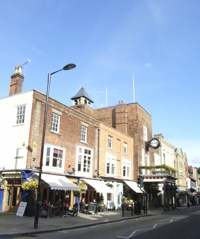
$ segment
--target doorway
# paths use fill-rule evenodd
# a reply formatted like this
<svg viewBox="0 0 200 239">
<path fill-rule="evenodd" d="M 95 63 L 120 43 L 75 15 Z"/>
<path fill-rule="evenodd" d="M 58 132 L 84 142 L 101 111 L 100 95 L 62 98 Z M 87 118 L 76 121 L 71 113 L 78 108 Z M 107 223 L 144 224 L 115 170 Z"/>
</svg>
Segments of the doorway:
<svg viewBox="0 0 200 239">
<path fill-rule="evenodd" d="M 17 211 L 20 199 L 20 186 L 8 186 L 8 184 L 6 188 L 5 186 L 4 193 L 4 200 L 3 211 L 17 212 L 15 211 Z"/>
</svg>

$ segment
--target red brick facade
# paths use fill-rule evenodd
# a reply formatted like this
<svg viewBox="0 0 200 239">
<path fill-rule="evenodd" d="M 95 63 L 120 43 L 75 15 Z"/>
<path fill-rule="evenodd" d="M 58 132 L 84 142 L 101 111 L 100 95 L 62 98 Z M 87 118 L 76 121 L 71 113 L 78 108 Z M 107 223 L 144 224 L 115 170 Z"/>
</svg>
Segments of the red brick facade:
<svg viewBox="0 0 200 239">
<path fill-rule="evenodd" d="M 145 144 L 145 140 L 143 140 L 143 126 L 147 127 L 147 142 L 152 138 L 152 124 L 151 117 L 138 103 L 128 104 L 120 103 L 114 107 L 103 108 L 94 110 L 94 117 L 98 120 L 107 124 L 128 135 L 133 138 L 133 154 L 134 170 L 133 174 L 135 180 L 139 171 L 139 166 L 141 165 L 142 157 L 142 148 L 145 152 L 146 147 Z M 150 149 L 149 159 L 151 164 L 153 159 L 151 150 Z"/>
<path fill-rule="evenodd" d="M 47 125 L 46 130 L 45 143 L 56 145 L 66 149 L 65 160 L 65 165 L 64 172 L 67 173 L 72 168 L 76 168 L 76 145 L 85 146 L 93 150 L 93 165 L 92 169 L 94 177 L 97 173 L 102 176 L 106 176 L 106 152 L 115 155 L 117 159 L 116 172 L 116 178 L 122 178 L 122 158 L 131 160 L 131 169 L 135 167 L 133 163 L 133 138 L 121 131 L 103 123 L 91 117 L 95 111 L 85 104 L 84 107 L 68 107 L 53 99 L 49 98 L 49 102 L 47 118 Z M 27 166 L 38 167 L 39 165 L 41 146 L 41 141 L 43 122 L 45 102 L 45 95 L 44 95 L 34 90 L 33 103 L 32 118 L 30 130 L 30 148 L 27 162 Z M 51 119 L 52 111 L 60 115 L 60 125 L 59 134 L 53 133 L 51 131 Z M 87 126 L 87 144 L 80 142 L 80 130 L 83 123 Z M 112 150 L 108 148 L 108 136 L 113 136 L 113 146 Z M 123 149 L 123 142 L 127 143 L 128 150 L 127 154 L 124 154 Z M 135 170 L 131 172 L 131 180 L 135 178 L 134 174 Z M 89 115 L 82 113 L 84 108 L 84 112 L 89 112 Z M 36 142 L 36 146 L 32 146 L 34 142 Z"/>
<path fill-rule="evenodd" d="M 14 73 L 11 77 L 10 89 L 9 90 L 9 95 L 11 95 L 19 93 L 22 91 L 22 88 L 24 77 L 20 72 L 18 72 Z"/>
</svg>

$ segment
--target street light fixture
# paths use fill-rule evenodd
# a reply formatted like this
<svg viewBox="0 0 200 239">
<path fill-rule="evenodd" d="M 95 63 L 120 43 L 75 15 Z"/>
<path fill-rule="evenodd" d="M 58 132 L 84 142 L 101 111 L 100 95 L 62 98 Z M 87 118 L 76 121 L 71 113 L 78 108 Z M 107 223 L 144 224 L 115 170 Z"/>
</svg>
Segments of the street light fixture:
<svg viewBox="0 0 200 239">
<path fill-rule="evenodd" d="M 40 201 L 41 187 L 41 179 L 43 162 L 44 144 L 46 128 L 47 114 L 48 106 L 49 92 L 50 88 L 51 76 L 52 75 L 60 71 L 65 70 L 70 70 L 76 67 L 76 65 L 74 64 L 68 64 L 61 69 L 51 73 L 48 73 L 47 87 L 46 96 L 45 108 L 44 113 L 43 125 L 42 138 L 41 145 L 40 162 L 38 180 L 38 185 L 36 197 L 36 204 L 35 213 L 34 224 L 34 228 L 38 228 L 38 225 Z"/>
</svg>

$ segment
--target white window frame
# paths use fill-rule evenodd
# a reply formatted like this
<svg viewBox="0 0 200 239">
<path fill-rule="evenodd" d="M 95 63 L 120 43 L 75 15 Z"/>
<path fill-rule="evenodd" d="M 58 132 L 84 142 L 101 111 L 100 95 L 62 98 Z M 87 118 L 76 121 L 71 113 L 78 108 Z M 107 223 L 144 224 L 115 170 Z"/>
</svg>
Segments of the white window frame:
<svg viewBox="0 0 200 239">
<path fill-rule="evenodd" d="M 80 141 L 84 143 L 87 143 L 87 127 L 83 125 L 81 125 L 81 132 Z"/>
<path fill-rule="evenodd" d="M 25 122 L 26 107 L 26 105 L 19 105 L 18 107 L 17 105 L 16 120 L 16 124 L 18 125 L 26 123 Z"/>
<path fill-rule="evenodd" d="M 122 177 L 125 178 L 130 179 L 131 177 L 131 160 L 127 159 L 122 159 Z"/>
<path fill-rule="evenodd" d="M 106 171 L 106 176 L 116 176 L 116 170 L 117 172 L 116 166 L 117 164 L 116 163 L 117 159 L 116 161 L 116 156 L 111 154 L 106 154 L 106 169 L 105 173 Z"/>
<path fill-rule="evenodd" d="M 147 141 L 148 137 L 147 136 L 147 127 L 145 126 L 143 126 L 143 140 L 146 141 Z"/>
<path fill-rule="evenodd" d="M 113 145 L 113 137 L 112 136 L 108 136 L 108 148 L 111 149 L 112 149 Z"/>
<path fill-rule="evenodd" d="M 85 147 L 84 147 L 77 145 L 76 154 L 76 174 L 87 176 L 91 176 L 92 172 L 92 167 L 93 151 L 92 149 Z"/>
<path fill-rule="evenodd" d="M 125 141 L 123 145 L 124 150 L 124 154 L 128 154 L 128 145 Z"/>
<path fill-rule="evenodd" d="M 58 133 L 59 133 L 60 125 L 60 115 L 56 114 L 57 113 L 52 112 L 51 125 L 51 132 Z"/>
<path fill-rule="evenodd" d="M 64 169 L 65 155 L 65 149 L 61 147 L 54 145 L 49 144 L 45 144 L 44 150 L 43 167 L 44 169 L 49 170 L 58 171 L 62 171 L 62 173 Z M 56 162 L 56 166 L 55 164 Z"/>
</svg>

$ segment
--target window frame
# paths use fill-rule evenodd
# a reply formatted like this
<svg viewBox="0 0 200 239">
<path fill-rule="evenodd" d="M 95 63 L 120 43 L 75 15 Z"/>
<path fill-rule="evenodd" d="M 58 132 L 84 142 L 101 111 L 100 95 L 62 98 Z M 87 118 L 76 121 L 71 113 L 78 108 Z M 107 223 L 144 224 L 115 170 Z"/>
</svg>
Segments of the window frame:
<svg viewBox="0 0 200 239">
<path fill-rule="evenodd" d="M 55 133 L 59 133 L 60 127 L 60 115 L 55 113 L 56 112 L 52 112 L 51 123 L 51 132 Z"/>
<path fill-rule="evenodd" d="M 87 176 L 91 176 L 92 172 L 92 166 L 93 154 L 93 150 L 90 148 L 84 147 L 77 145 L 76 154 L 76 173 L 82 175 Z"/>
<path fill-rule="evenodd" d="M 105 173 L 106 171 L 106 176 L 116 176 L 117 167 L 117 163 L 116 156 L 109 154 L 107 154 L 106 157 L 106 164 L 105 167 L 106 165 Z"/>
<path fill-rule="evenodd" d="M 129 159 L 122 159 L 122 177 L 125 178 L 130 179 L 131 177 L 131 160 Z"/>
<path fill-rule="evenodd" d="M 126 154 L 127 156 L 128 152 L 128 145 L 125 141 L 123 145 L 123 150 L 124 154 Z"/>
<path fill-rule="evenodd" d="M 146 141 L 147 141 L 148 137 L 148 134 L 147 127 L 143 125 L 143 140 Z"/>
<path fill-rule="evenodd" d="M 113 137 L 112 136 L 108 136 L 108 148 L 111 149 L 113 148 Z"/>
<path fill-rule="evenodd" d="M 81 129 L 80 140 L 82 143 L 87 143 L 87 130 L 88 130 L 86 126 L 85 125 L 81 125 Z"/>
<path fill-rule="evenodd" d="M 61 147 L 55 145 L 45 144 L 44 151 L 43 164 L 43 168 L 50 170 L 58 171 L 62 171 L 64 170 L 65 158 L 65 149 Z M 58 163 L 56 167 L 55 164 L 57 162 L 58 162 L 59 160 L 59 165 Z M 58 152 L 56 156 L 56 151 Z"/>
<path fill-rule="evenodd" d="M 22 104 L 24 105 L 18 105 L 16 108 L 16 112 L 17 110 L 16 115 L 16 119 L 15 124 L 17 125 L 21 125 L 25 123 L 26 108 L 26 104 Z"/>
</svg>

